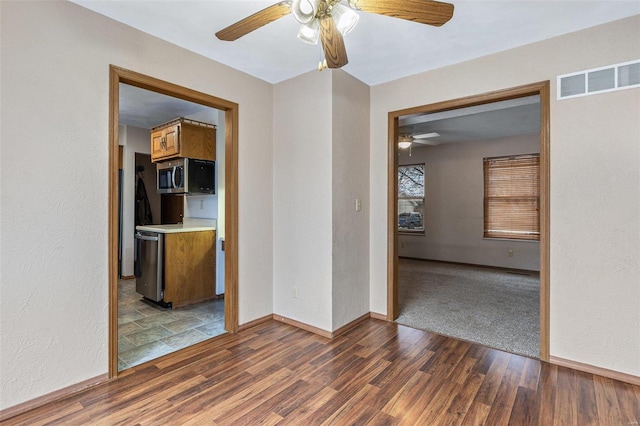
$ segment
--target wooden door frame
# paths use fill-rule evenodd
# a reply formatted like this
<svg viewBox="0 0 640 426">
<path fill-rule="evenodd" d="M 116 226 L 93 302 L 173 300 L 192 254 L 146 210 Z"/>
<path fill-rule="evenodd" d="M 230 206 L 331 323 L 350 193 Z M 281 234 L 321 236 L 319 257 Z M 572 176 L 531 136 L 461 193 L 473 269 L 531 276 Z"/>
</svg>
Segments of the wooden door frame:
<svg viewBox="0 0 640 426">
<path fill-rule="evenodd" d="M 466 97 L 396 111 L 388 112 L 388 214 L 387 281 L 387 320 L 393 321 L 399 316 L 398 299 L 398 274 L 397 185 L 398 147 L 397 149 L 398 120 L 400 116 L 418 113 L 432 113 L 491 103 L 539 94 L 541 119 L 540 128 L 540 360 L 549 362 L 549 326 L 550 250 L 549 246 L 550 231 L 549 227 L 550 213 L 549 205 L 550 195 L 550 85 L 549 80 L 512 88 Z"/>
<path fill-rule="evenodd" d="M 109 274 L 109 379 L 118 376 L 118 308 L 117 304 L 118 282 L 117 276 L 118 256 L 118 164 L 119 84 L 123 83 L 166 95 L 225 111 L 225 285 L 224 311 L 225 315 L 225 328 L 228 333 L 238 332 L 238 137 L 239 107 L 237 103 L 232 102 L 119 67 L 110 64 L 109 121 L 109 230 Z"/>
</svg>

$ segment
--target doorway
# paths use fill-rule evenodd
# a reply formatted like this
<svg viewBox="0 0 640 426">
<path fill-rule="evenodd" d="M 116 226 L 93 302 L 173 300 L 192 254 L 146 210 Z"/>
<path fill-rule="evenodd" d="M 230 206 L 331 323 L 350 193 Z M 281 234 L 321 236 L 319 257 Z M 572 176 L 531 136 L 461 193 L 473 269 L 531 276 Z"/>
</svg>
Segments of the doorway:
<svg viewBox="0 0 640 426">
<path fill-rule="evenodd" d="M 110 190 L 109 205 L 109 377 L 118 376 L 118 177 L 119 89 L 121 83 L 223 111 L 224 131 L 224 140 L 218 140 L 217 144 L 224 143 L 224 178 L 225 182 L 224 201 L 225 222 L 217 230 L 223 231 L 224 241 L 224 318 L 225 330 L 230 333 L 236 333 L 238 326 L 238 306 L 237 295 L 238 277 L 237 273 L 238 251 L 237 241 L 238 229 L 238 166 L 237 159 L 238 105 L 229 101 L 114 66 L 110 66 L 110 72 L 109 143 L 110 161 L 109 165 L 110 175 L 109 186 Z"/>
<path fill-rule="evenodd" d="M 539 225 L 540 229 L 539 258 L 540 273 L 539 314 L 539 359 L 548 360 L 549 354 L 549 305 L 548 301 L 549 293 L 549 127 L 549 82 L 542 82 L 515 88 L 403 110 L 390 112 L 388 116 L 389 131 L 388 150 L 388 270 L 387 284 L 388 294 L 387 319 L 392 321 L 398 318 L 399 312 L 398 260 L 399 254 L 398 220 L 408 218 L 399 218 L 398 207 L 398 141 L 403 129 L 400 128 L 400 118 L 412 115 L 446 113 L 460 109 L 486 105 L 491 103 L 522 99 L 533 96 L 538 96 L 540 100 L 539 152 L 540 156 L 540 211 Z"/>
</svg>

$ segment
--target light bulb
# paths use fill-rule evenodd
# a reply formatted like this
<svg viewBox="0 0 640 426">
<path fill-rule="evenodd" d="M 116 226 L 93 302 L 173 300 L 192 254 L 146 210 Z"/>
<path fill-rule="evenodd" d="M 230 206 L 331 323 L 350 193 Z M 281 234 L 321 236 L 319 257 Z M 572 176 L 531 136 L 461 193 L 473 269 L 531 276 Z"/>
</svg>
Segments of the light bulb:
<svg viewBox="0 0 640 426">
<path fill-rule="evenodd" d="M 402 149 L 405 149 L 410 147 L 412 143 L 413 142 L 407 141 L 402 141 L 398 143 L 398 147 Z"/>
<path fill-rule="evenodd" d="M 359 19 L 359 15 L 350 8 L 339 3 L 333 6 L 332 15 L 335 23 L 338 30 L 342 35 L 346 35 L 354 29 Z"/>
<path fill-rule="evenodd" d="M 319 39 L 319 23 L 318 19 L 314 19 L 309 22 L 305 24 L 301 25 L 300 29 L 297 36 L 301 40 L 306 43 L 316 45 Z"/>
</svg>

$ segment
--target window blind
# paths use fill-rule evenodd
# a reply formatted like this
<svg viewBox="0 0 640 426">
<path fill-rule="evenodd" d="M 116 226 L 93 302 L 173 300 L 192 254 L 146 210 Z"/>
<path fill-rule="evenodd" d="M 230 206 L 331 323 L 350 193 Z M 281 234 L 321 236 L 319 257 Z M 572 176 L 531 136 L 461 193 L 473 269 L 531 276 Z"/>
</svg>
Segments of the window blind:
<svg viewBox="0 0 640 426">
<path fill-rule="evenodd" d="M 539 180 L 540 158 L 538 154 L 489 158 L 484 158 L 484 237 L 531 240 L 539 240 L 540 231 L 539 222 Z"/>
</svg>

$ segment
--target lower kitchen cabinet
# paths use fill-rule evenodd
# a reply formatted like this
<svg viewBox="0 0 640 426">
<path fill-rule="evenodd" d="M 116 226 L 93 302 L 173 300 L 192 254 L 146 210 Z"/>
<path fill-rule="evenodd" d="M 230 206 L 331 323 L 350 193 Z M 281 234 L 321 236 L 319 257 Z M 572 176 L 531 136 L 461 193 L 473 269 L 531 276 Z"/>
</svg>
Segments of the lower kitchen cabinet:
<svg viewBox="0 0 640 426">
<path fill-rule="evenodd" d="M 204 301 L 215 297 L 216 257 L 216 231 L 199 231 L 197 232 L 182 232 L 165 234 L 164 249 L 165 253 L 164 274 L 164 302 L 171 302 L 174 308 Z"/>
</svg>

